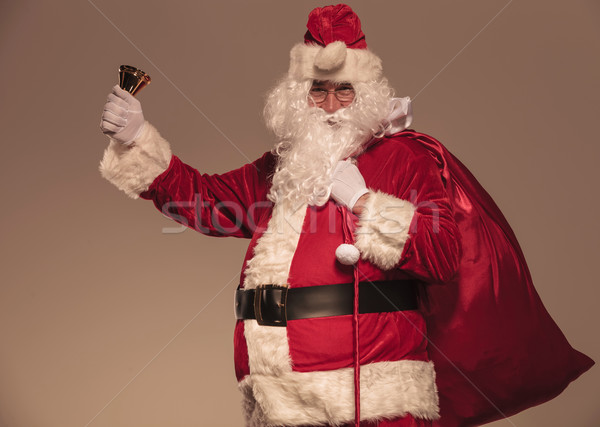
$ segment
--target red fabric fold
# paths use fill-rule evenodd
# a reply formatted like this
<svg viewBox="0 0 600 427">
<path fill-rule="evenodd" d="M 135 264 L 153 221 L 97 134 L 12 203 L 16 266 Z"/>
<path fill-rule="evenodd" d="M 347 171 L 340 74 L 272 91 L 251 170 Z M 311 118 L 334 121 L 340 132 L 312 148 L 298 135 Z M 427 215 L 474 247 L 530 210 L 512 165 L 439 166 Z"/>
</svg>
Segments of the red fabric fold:
<svg viewBox="0 0 600 427">
<path fill-rule="evenodd" d="M 427 323 L 430 358 L 435 362 L 440 400 L 441 419 L 433 425 L 446 427 L 478 425 L 500 419 L 549 400 L 561 393 L 568 384 L 590 368 L 594 363 L 590 358 L 572 348 L 545 308 L 535 289 L 523 254 L 514 233 L 496 204 L 465 166 L 434 138 L 412 131 L 405 131 L 395 136 L 407 137 L 427 149 L 437 163 L 449 197 L 462 241 L 462 255 L 456 278 L 445 285 L 429 285 L 421 308 Z"/>
<path fill-rule="evenodd" d="M 339 4 L 315 9 L 310 12 L 307 24 L 308 30 L 304 37 L 306 44 L 317 44 L 323 47 L 335 41 L 344 41 L 348 47 L 360 49 L 366 49 L 367 47 L 365 36 L 361 29 L 361 23 L 359 18 L 349 6 L 343 4 Z"/>
</svg>

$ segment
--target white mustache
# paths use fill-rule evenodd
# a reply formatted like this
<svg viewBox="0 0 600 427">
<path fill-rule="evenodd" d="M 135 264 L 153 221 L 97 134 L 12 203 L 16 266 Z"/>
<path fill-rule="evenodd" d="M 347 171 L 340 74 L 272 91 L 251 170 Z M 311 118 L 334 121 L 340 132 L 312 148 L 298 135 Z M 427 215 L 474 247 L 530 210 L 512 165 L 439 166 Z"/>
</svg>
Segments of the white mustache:
<svg viewBox="0 0 600 427">
<path fill-rule="evenodd" d="M 346 108 L 342 108 L 332 113 L 330 113 L 324 114 L 322 118 L 324 122 L 328 123 L 329 125 L 333 125 L 337 124 L 342 123 L 348 120 L 348 112 Z"/>
</svg>

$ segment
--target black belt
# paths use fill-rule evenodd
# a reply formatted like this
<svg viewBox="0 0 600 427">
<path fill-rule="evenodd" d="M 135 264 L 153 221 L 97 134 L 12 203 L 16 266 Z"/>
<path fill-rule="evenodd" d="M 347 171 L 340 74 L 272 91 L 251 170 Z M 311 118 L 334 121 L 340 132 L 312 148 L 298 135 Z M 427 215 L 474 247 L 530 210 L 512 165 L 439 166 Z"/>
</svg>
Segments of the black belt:
<svg viewBox="0 0 600 427">
<path fill-rule="evenodd" d="M 285 326 L 287 320 L 291 320 L 331 316 L 349 315 L 353 314 L 354 287 L 352 283 L 330 285 L 290 288 L 274 285 L 262 285 L 255 289 L 246 290 L 238 288 L 235 295 L 235 310 L 237 319 L 256 319 L 259 325 L 274 326 Z M 359 313 L 367 313 L 390 312 L 408 310 L 414 310 L 418 308 L 417 295 L 417 280 L 396 280 L 392 281 L 359 282 Z"/>
</svg>

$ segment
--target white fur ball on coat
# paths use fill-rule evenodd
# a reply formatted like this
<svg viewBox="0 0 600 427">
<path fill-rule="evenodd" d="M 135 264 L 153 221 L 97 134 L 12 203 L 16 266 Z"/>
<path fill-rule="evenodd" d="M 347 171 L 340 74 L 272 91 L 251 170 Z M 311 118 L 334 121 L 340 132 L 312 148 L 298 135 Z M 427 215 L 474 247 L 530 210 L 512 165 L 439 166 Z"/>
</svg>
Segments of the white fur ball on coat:
<svg viewBox="0 0 600 427">
<path fill-rule="evenodd" d="M 342 264 L 347 265 L 353 265 L 357 263 L 360 257 L 360 253 L 358 249 L 353 245 L 344 243 L 338 246 L 335 252 L 336 257 L 338 261 Z"/>
</svg>

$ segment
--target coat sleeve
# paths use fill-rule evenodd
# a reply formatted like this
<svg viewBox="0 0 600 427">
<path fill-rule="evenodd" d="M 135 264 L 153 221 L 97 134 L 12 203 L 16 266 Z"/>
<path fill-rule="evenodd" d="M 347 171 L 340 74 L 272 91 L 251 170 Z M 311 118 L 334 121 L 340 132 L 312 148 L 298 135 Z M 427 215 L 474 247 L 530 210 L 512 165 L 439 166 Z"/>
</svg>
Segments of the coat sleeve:
<svg viewBox="0 0 600 427">
<path fill-rule="evenodd" d="M 460 256 L 460 238 L 451 203 L 437 165 L 427 153 L 412 149 L 405 150 L 382 170 L 386 184 L 378 188 L 372 188 L 363 211 L 359 217 L 355 244 L 364 258 L 384 270 L 400 269 L 415 277 L 430 283 L 442 283 L 451 280 L 457 272 Z"/>
<path fill-rule="evenodd" d="M 257 219 L 271 204 L 267 199 L 269 175 L 274 162 L 273 155 L 267 153 L 254 162 L 227 173 L 214 175 L 202 174 L 172 154 L 169 145 L 153 126 L 146 122 L 145 126 L 140 136 L 132 147 L 125 147 L 112 140 L 106 151 L 100 169 L 103 176 L 131 197 L 152 200 L 154 204 L 163 214 L 188 227 L 207 235 L 216 236 L 251 237 L 256 227 Z"/>
</svg>

